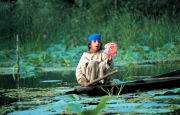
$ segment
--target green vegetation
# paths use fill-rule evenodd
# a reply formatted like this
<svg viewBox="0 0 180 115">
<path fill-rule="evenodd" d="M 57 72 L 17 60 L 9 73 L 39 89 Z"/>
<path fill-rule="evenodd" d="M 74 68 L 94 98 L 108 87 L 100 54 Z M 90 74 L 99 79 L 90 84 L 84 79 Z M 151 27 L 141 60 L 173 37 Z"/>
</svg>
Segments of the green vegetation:
<svg viewBox="0 0 180 115">
<path fill-rule="evenodd" d="M 113 97 L 113 91 L 114 93 L 113 89 L 116 88 L 117 88 L 116 96 L 117 95 L 118 97 L 123 89 L 124 85 L 122 85 L 119 87 L 116 86 L 111 88 L 110 90 L 107 88 L 104 89 L 103 87 L 99 86 L 110 98 L 111 100 Z M 113 78 L 113 81 L 118 80 L 116 79 L 114 80 Z M 117 84 L 119 83 L 114 82 Z M 120 82 L 119 79 L 118 82 Z"/>
<path fill-rule="evenodd" d="M 163 47 L 163 45 L 167 43 L 174 44 L 176 48 L 180 49 L 179 43 L 180 43 L 179 20 L 179 14 L 177 0 L 173 1 L 163 0 L 164 1 L 152 0 L 120 0 L 122 1 L 114 0 L 110 1 L 108 0 L 104 0 L 100 2 L 93 0 L 90 1 L 86 0 L 72 0 L 72 3 L 63 0 L 59 1 L 55 0 L 48 1 L 42 0 L 33 0 L 29 1 L 25 0 L 15 0 L 7 2 L 0 2 L 1 7 L 0 12 L 4 15 L 1 15 L 0 22 L 4 25 L 0 27 L 1 30 L 6 30 L 1 32 L 2 38 L 0 38 L 1 42 L 1 47 L 7 49 L 13 49 L 15 46 L 15 37 L 18 33 L 21 43 L 20 47 L 22 52 L 26 52 L 44 50 L 51 44 L 60 44 L 62 39 L 65 40 L 63 44 L 67 44 L 67 48 L 72 47 L 76 47 L 87 44 L 87 36 L 91 33 L 100 33 L 102 36 L 102 42 L 104 43 L 112 41 L 117 43 L 118 49 L 127 49 L 132 45 L 143 46 L 147 46 L 156 52 L 158 47 Z M 117 3 L 113 3 L 117 1 Z"/>
<path fill-rule="evenodd" d="M 1 49 L 0 54 L 0 58 L 2 62 L 6 61 L 10 62 L 9 58 L 15 61 L 16 37 L 18 33 L 20 42 L 19 44 L 20 64 L 38 67 L 61 66 L 72 66 L 76 65 L 83 51 L 86 51 L 87 38 L 90 33 L 100 33 L 102 36 L 102 40 L 103 44 L 110 42 L 114 42 L 117 44 L 118 54 L 114 59 L 117 64 L 135 63 L 149 60 L 152 61 L 158 61 L 176 59 L 173 57 L 178 57 L 180 46 L 179 15 L 178 11 L 179 7 L 175 1 L 171 1 L 165 0 L 161 1 L 147 0 L 127 0 L 115 1 L 104 0 L 100 2 L 93 0 L 89 1 L 85 0 L 60 1 L 54 0 L 49 1 L 41 0 L 33 0 L 29 1 L 25 0 L 14 0 L 7 2 L 0 2 L 1 9 L 0 10 L 1 15 L 0 18 L 0 22 L 2 25 L 0 28 L 1 31 L 0 44 Z M 8 57 L 8 60 L 3 59 Z"/>
<path fill-rule="evenodd" d="M 85 110 L 79 115 L 95 115 L 99 114 L 99 113 L 102 109 L 106 107 L 106 103 L 109 99 L 109 96 L 103 96 L 102 98 L 101 96 L 101 101 L 100 102 L 94 109 L 90 110 Z"/>
<path fill-rule="evenodd" d="M 110 42 L 114 42 L 117 44 L 118 54 L 115 58 L 116 64 L 125 64 L 131 62 L 133 63 L 145 61 L 145 60 L 156 61 L 171 59 L 174 57 L 178 57 L 180 46 L 179 15 L 179 7 L 177 4 L 178 1 L 171 1 L 165 0 L 161 1 L 155 0 L 127 0 L 115 1 L 104 0 L 100 2 L 93 0 L 89 1 L 85 0 L 60 1 L 54 0 L 49 1 L 41 0 L 33 0 L 29 1 L 25 0 L 12 0 L 14 1 L 0 2 L 1 9 L 0 10 L 1 15 L 0 17 L 1 29 L 0 45 L 1 49 L 0 56 L 4 56 L 15 60 L 16 39 L 15 41 L 17 33 L 19 36 L 19 51 L 21 59 L 20 60 L 20 64 L 39 67 L 40 66 L 69 66 L 76 65 L 83 51 L 86 51 L 87 38 L 90 33 L 100 33 L 102 36 L 102 40 L 103 44 Z"/>
<path fill-rule="evenodd" d="M 20 50 L 20 72 L 24 72 L 26 74 L 21 74 L 21 78 L 23 76 L 29 77 L 27 76 L 31 75 L 26 73 L 33 72 L 37 72 L 42 71 L 46 68 L 48 68 L 52 70 L 56 68 L 60 68 L 58 70 L 60 71 L 66 69 L 62 67 L 64 67 L 68 70 L 72 67 L 76 67 L 77 64 L 82 54 L 82 52 L 87 51 L 87 46 L 80 46 L 75 48 L 77 49 L 71 48 L 66 49 L 67 45 L 57 44 L 51 44 L 48 48 L 43 51 L 35 51 L 30 53 L 22 52 Z M 159 63 L 166 63 L 166 62 L 170 63 L 174 61 L 178 61 L 179 60 L 179 56 L 178 52 L 180 51 L 179 49 L 176 49 L 174 44 L 166 43 L 163 47 L 157 48 L 159 52 L 156 52 L 151 49 L 147 46 L 138 46 L 140 45 L 131 46 L 125 50 L 119 49 L 118 48 L 118 53 L 113 59 L 117 67 L 118 66 L 123 66 L 125 67 L 127 71 L 126 76 L 128 76 L 133 72 L 131 72 L 133 68 L 134 67 L 138 64 Z M 15 74 L 17 70 L 16 61 L 15 63 L 16 58 L 15 54 L 15 50 L 11 50 L 7 51 L 3 49 L 0 53 L 0 67 L 4 67 L 9 68 L 10 66 L 11 72 L 8 74 Z M 1 69 L 1 73 L 3 74 L 8 73 Z M 134 66 L 129 67 L 129 64 L 134 65 Z"/>
<path fill-rule="evenodd" d="M 73 94 L 69 95 L 59 95 L 58 90 L 64 90 L 60 88 L 50 88 L 46 89 L 38 88 L 25 88 L 20 90 L 20 92 L 16 89 L 6 89 L 8 90 L 1 89 L 0 92 L 3 93 L 2 98 L 0 102 L 2 104 L 6 103 L 6 105 L 2 105 L 0 109 L 0 114 L 7 114 L 11 115 L 18 114 L 55 114 L 59 115 L 64 114 L 76 114 L 80 115 L 86 114 L 84 115 L 109 114 L 145 114 L 149 115 L 156 114 L 179 114 L 180 104 L 179 106 L 180 98 L 179 96 L 180 92 L 180 88 L 156 90 L 145 92 L 125 94 L 118 96 L 113 96 L 113 99 L 109 100 L 109 96 L 97 97 L 89 97 L 85 95 L 77 95 Z M 17 93 L 23 101 L 17 102 Z M 7 105 L 10 101 L 11 99 L 11 104 Z"/>
<path fill-rule="evenodd" d="M 105 89 L 100 86 L 100 87 L 110 98 L 111 100 L 112 98 L 113 92 L 113 88 L 115 87 L 113 87 L 109 90 L 110 89 Z"/>
<path fill-rule="evenodd" d="M 21 78 L 25 78 L 35 76 L 33 72 L 41 71 L 46 67 L 56 67 L 60 70 L 69 70 L 61 67 L 75 67 L 82 53 L 87 50 L 87 38 L 90 33 L 101 33 L 103 45 L 108 42 L 115 42 L 117 45 L 118 53 L 113 59 L 118 67 L 122 65 L 127 71 L 124 72 L 125 80 L 133 79 L 132 75 L 149 74 L 154 75 L 152 69 L 148 69 L 143 71 L 141 67 L 138 72 L 133 71 L 136 66 L 128 66 L 131 64 L 135 65 L 143 62 L 144 64 L 148 63 L 159 62 L 165 63 L 174 60 L 179 60 L 180 46 L 180 26 L 179 17 L 180 11 L 179 0 L 103 0 L 99 1 L 95 0 L 11 0 L 0 0 L 0 49 L 0 67 L 11 67 L 10 70 L 13 74 L 13 80 L 15 80 L 16 69 L 15 62 L 16 55 L 15 51 L 16 47 L 16 35 L 19 35 L 19 44 L 20 64 Z M 146 113 L 153 114 L 164 113 L 168 113 L 180 108 L 179 105 L 179 88 L 171 91 L 148 92 L 144 94 L 141 93 L 122 96 L 120 94 L 123 87 L 113 87 L 119 89 L 118 98 L 114 97 L 116 104 L 110 103 L 114 100 L 107 100 L 107 96 L 102 98 L 101 102 L 99 102 L 100 98 L 87 98 L 69 95 L 57 95 L 58 93 L 51 89 L 42 91 L 44 89 L 38 89 L 34 92 L 33 89 L 22 89 L 22 92 L 18 93 L 17 90 L 0 91 L 2 99 L 1 102 L 2 106 L 0 110 L 0 114 L 5 114 L 11 112 L 26 114 L 33 112 L 33 114 L 45 113 L 54 114 L 62 114 L 67 112 L 78 113 L 94 112 L 99 113 L 99 111 L 107 113 L 123 113 L 128 112 L 133 114 Z M 17 102 L 17 95 L 19 95 L 23 102 Z M 14 102 L 11 106 L 5 106 L 2 104 L 8 104 Z M 110 96 L 112 96 L 111 91 L 105 91 Z M 40 104 L 43 109 L 37 108 L 36 107 Z M 158 74 L 166 71 L 160 71 L 157 68 Z M 3 69 L 1 69 L 0 73 L 5 73 Z M 94 99 L 97 105 L 93 106 Z M 57 99 L 48 98 L 53 96 Z M 86 102 L 89 100 L 88 105 Z M 172 68 L 168 70 L 174 70 Z M 164 103 L 169 105 L 164 105 Z"/>
<path fill-rule="evenodd" d="M 71 104 L 73 103 L 71 103 L 64 107 L 64 110 L 68 111 L 66 112 L 70 114 L 75 113 L 79 115 L 95 115 L 99 114 L 99 113 L 102 109 L 106 107 L 106 103 L 109 99 L 109 97 L 108 96 L 104 96 L 100 98 L 102 99 L 101 100 L 97 106 L 93 109 L 84 109 L 83 111 L 82 106 L 82 105 L 75 103 Z"/>
</svg>

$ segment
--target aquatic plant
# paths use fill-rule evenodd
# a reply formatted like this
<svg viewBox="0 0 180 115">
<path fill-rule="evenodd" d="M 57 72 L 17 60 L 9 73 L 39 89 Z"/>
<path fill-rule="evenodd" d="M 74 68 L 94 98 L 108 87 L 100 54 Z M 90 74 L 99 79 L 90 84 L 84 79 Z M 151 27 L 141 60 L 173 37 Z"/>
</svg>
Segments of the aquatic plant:
<svg viewBox="0 0 180 115">
<path fill-rule="evenodd" d="M 107 88 L 103 88 L 101 85 L 100 88 L 106 93 L 107 93 L 111 100 L 113 93 L 113 89 L 116 87 L 117 88 L 117 92 L 116 92 L 118 96 L 119 96 L 124 86 L 124 84 L 123 84 L 119 87 L 117 86 L 113 87 L 112 86 L 110 90 Z"/>
<path fill-rule="evenodd" d="M 106 107 L 106 103 L 109 98 L 109 96 L 105 96 L 101 97 L 101 100 L 99 104 L 93 109 L 85 109 L 83 110 L 81 106 L 83 105 L 81 105 L 76 103 L 76 104 L 73 103 L 72 105 L 71 103 L 66 105 L 64 108 L 65 111 L 67 111 L 67 113 L 75 113 L 79 115 L 95 115 L 99 114 L 99 113 L 102 109 Z"/>
<path fill-rule="evenodd" d="M 36 114 L 75 114 L 79 115 L 80 114 L 84 114 L 88 115 L 90 114 L 95 115 L 96 113 L 101 114 L 126 114 L 128 111 L 128 114 L 170 114 L 177 113 L 179 112 L 175 110 L 180 110 L 179 102 L 180 100 L 180 88 L 166 89 L 149 91 L 147 92 L 141 92 L 138 96 L 134 93 L 123 94 L 119 96 L 114 96 L 114 100 L 108 100 L 110 99 L 109 95 L 105 100 L 102 100 L 102 97 L 94 97 L 83 95 L 74 95 L 76 94 L 68 95 L 59 95 L 59 93 L 56 87 L 56 89 L 52 88 L 45 89 L 41 88 L 22 88 L 21 91 L 21 96 L 22 100 L 19 102 L 17 102 L 17 90 L 15 89 L 1 89 L 0 92 L 3 93 L 2 98 L 2 100 L 0 100 L 0 103 L 7 103 L 0 108 L 0 113 L 11 115 Z M 6 104 L 12 99 L 16 99 L 10 105 Z M 99 112 L 94 113 L 94 110 L 97 111 L 97 108 Z M 89 114 L 82 111 L 85 111 L 88 110 Z M 58 89 L 60 90 L 65 89 L 60 87 Z M 100 102 L 101 104 L 101 108 L 99 108 L 100 106 Z"/>
<path fill-rule="evenodd" d="M 97 115 L 102 109 L 106 107 L 106 103 L 108 99 L 109 100 L 110 97 L 108 96 L 104 96 L 100 98 L 102 99 L 101 100 L 100 103 L 96 106 L 97 107 L 91 110 L 85 110 L 81 113 L 79 114 L 82 115 Z"/>
<path fill-rule="evenodd" d="M 111 87 L 110 91 L 108 88 L 103 88 L 101 85 L 100 87 L 103 91 L 109 95 L 110 99 L 112 98 L 113 92 L 113 88 L 115 87 Z"/>
<path fill-rule="evenodd" d="M 119 96 L 122 90 L 125 85 L 123 83 L 120 87 L 116 86 L 116 87 L 118 90 L 117 95 Z"/>
<path fill-rule="evenodd" d="M 11 68 L 14 81 L 16 80 L 15 73 L 18 73 L 16 72 L 15 71 L 17 67 L 17 64 L 16 64 Z"/>
</svg>

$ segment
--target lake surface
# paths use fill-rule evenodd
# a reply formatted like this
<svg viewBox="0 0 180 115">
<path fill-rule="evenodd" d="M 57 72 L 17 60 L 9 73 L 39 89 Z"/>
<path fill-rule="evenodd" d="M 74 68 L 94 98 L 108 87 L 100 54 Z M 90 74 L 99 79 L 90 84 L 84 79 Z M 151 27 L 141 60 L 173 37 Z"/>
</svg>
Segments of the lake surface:
<svg viewBox="0 0 180 115">
<path fill-rule="evenodd" d="M 68 95 L 59 95 L 59 93 L 65 90 L 71 90 L 73 87 L 78 85 L 76 80 L 75 73 L 75 69 L 65 69 L 58 68 L 54 69 L 50 69 L 49 71 L 37 72 L 21 73 L 20 86 L 20 90 L 17 90 L 17 78 L 12 74 L 6 74 L 0 75 L 0 82 L 1 80 L 0 89 L 0 95 L 3 99 L 0 101 L 1 105 L 0 113 L 7 113 L 10 115 L 38 114 L 61 114 L 68 111 L 64 109 L 69 107 L 71 113 L 76 112 L 74 113 L 80 112 L 84 109 L 94 109 L 100 102 L 101 97 L 91 97 L 84 95 L 76 95 L 72 94 Z M 180 114 L 180 88 L 176 89 L 169 89 L 150 91 L 137 94 L 135 93 L 125 94 L 116 96 L 112 96 L 111 99 L 106 102 L 106 108 L 103 108 L 100 113 L 105 115 L 106 114 L 117 114 L 117 113 L 126 115 L 127 114 L 144 114 L 148 115 L 157 114 Z M 114 69 L 120 70 L 117 74 L 111 76 L 112 79 L 118 79 L 122 81 L 129 81 L 136 80 L 144 78 L 148 78 L 154 76 L 170 72 L 180 69 L 180 64 L 167 64 L 145 65 L 132 65 L 126 66 L 120 66 L 116 65 Z M 73 109 L 75 105 L 76 109 Z"/>
<path fill-rule="evenodd" d="M 38 87 L 44 88 L 62 86 L 73 86 L 78 85 L 77 82 L 75 75 L 75 67 L 73 70 L 72 68 L 70 69 L 68 68 L 64 70 L 64 67 L 63 70 L 61 68 L 57 69 L 51 69 L 51 71 L 39 72 L 20 73 L 20 87 L 33 88 L 40 88 Z M 180 69 L 180 64 L 162 64 L 152 65 L 148 64 L 150 65 L 138 65 L 120 66 L 121 67 L 115 66 L 116 67 L 112 70 L 116 70 L 116 68 L 119 72 L 116 74 L 111 76 L 111 79 L 118 79 L 122 81 L 129 81 L 136 80 L 144 78 L 147 78 L 174 71 Z M 5 88 L 9 89 L 13 88 L 17 88 L 16 78 L 11 74 L 3 74 L 5 75 L 0 75 L 0 82 L 1 80 L 0 88 Z"/>
</svg>

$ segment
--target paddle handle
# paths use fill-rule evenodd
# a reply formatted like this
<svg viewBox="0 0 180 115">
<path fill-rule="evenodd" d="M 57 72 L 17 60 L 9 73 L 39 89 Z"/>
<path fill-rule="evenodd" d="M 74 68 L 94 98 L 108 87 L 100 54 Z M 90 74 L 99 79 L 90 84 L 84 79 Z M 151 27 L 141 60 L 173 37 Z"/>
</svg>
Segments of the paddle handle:
<svg viewBox="0 0 180 115">
<path fill-rule="evenodd" d="M 116 70 L 107 74 L 102 77 L 98 78 L 93 81 L 89 83 L 88 84 L 88 85 L 92 85 L 92 84 L 97 82 L 110 76 L 118 72 L 118 70 Z"/>
</svg>

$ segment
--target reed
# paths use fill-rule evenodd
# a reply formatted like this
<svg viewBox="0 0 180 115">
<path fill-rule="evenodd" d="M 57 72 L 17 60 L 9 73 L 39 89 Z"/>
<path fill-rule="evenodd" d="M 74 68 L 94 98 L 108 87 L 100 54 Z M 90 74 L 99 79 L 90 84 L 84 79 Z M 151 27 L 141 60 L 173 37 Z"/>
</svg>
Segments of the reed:
<svg viewBox="0 0 180 115">
<path fill-rule="evenodd" d="M 116 87 L 118 90 L 117 95 L 119 96 L 121 92 L 125 85 L 123 84 L 119 87 L 116 86 Z"/>
<path fill-rule="evenodd" d="M 143 14 L 136 11 L 130 11 L 125 9 L 117 10 L 107 9 L 100 15 L 93 7 L 89 12 L 84 12 L 83 8 L 76 9 L 72 8 L 63 8 L 66 6 L 62 6 L 63 10 L 56 10 L 61 7 L 58 5 L 53 6 L 54 1 L 46 3 L 44 2 L 38 2 L 39 7 L 35 6 L 33 1 L 24 1 L 24 6 L 19 2 L 17 9 L 13 10 L 17 14 L 13 15 L 9 23 L 13 23 L 16 30 L 14 33 L 23 33 L 19 35 L 20 47 L 25 47 L 24 50 L 29 50 L 33 51 L 40 50 L 45 50 L 49 45 L 54 43 L 59 44 L 62 39 L 65 40 L 64 44 L 68 44 L 69 47 L 74 47 L 87 44 L 87 38 L 90 33 L 100 33 L 102 36 L 102 41 L 104 44 L 111 41 L 117 43 L 117 47 L 120 49 L 126 49 L 130 46 L 135 44 L 144 45 L 148 46 L 154 50 L 158 47 L 162 47 L 165 43 L 169 43 L 173 42 L 179 44 L 180 42 L 179 37 L 180 35 L 178 18 L 174 20 L 167 16 L 163 16 L 162 18 L 157 18 L 150 16 L 152 15 L 144 16 Z M 47 34 L 47 38 L 42 37 L 45 32 Z M 12 49 L 12 46 L 7 45 L 5 46 Z M 9 44 L 14 44 L 12 39 Z M 105 5 L 107 3 L 102 3 L 101 5 Z M 32 48 L 26 48 L 27 46 Z"/>
<path fill-rule="evenodd" d="M 110 98 L 111 100 L 112 98 L 113 92 L 113 88 L 114 88 L 113 86 L 110 90 L 102 87 L 100 86 L 101 89 L 106 93 L 107 93 Z"/>
<path fill-rule="evenodd" d="M 117 96 L 119 96 L 124 87 L 124 84 L 123 84 L 119 87 L 115 86 L 110 89 L 110 90 L 106 88 L 104 88 L 100 86 L 101 89 L 107 94 L 109 94 L 107 95 L 111 98 L 109 99 L 112 99 L 113 93 L 113 89 L 116 88 L 117 88 L 117 93 L 116 91 Z"/>
<path fill-rule="evenodd" d="M 134 16 L 135 14 L 128 13 L 123 15 L 118 14 L 110 16 L 112 15 L 110 15 L 108 21 L 105 21 L 100 24 L 96 24 L 96 28 L 98 28 L 97 32 L 96 29 L 95 28 L 93 32 L 90 28 L 94 28 L 93 25 L 88 25 L 88 27 L 87 28 L 85 24 L 83 25 L 82 26 L 83 30 L 87 30 L 88 31 L 84 34 L 76 34 L 82 31 L 78 31 L 72 30 L 74 31 L 73 36 L 79 35 L 78 36 L 73 38 L 83 38 L 82 40 L 78 40 L 78 43 L 77 43 L 72 46 L 79 45 L 83 45 L 87 42 L 86 40 L 87 36 L 91 33 L 101 33 L 102 37 L 102 42 L 105 43 L 113 41 L 111 42 L 116 42 L 119 49 L 120 48 L 126 49 L 130 46 L 136 44 L 142 45 L 146 45 L 153 49 L 155 51 L 157 47 L 161 47 L 166 43 L 170 42 L 175 42 L 175 39 L 173 38 L 174 34 L 179 37 L 180 32 L 179 34 L 178 26 L 171 22 L 167 19 L 166 18 L 162 19 L 154 20 L 156 19 L 147 19 L 146 17 L 142 17 L 142 19 L 138 20 L 137 17 L 139 16 Z M 67 38 L 66 44 L 72 44 L 71 39 L 72 41 L 72 37 L 68 38 L 65 36 L 66 40 Z M 99 23 L 95 19 L 91 19 L 93 24 L 93 22 Z M 76 26 L 76 24 L 74 24 L 75 29 L 79 24 L 78 22 Z M 86 20 L 82 21 L 86 23 Z"/>
</svg>

